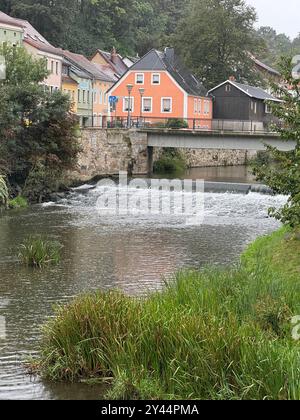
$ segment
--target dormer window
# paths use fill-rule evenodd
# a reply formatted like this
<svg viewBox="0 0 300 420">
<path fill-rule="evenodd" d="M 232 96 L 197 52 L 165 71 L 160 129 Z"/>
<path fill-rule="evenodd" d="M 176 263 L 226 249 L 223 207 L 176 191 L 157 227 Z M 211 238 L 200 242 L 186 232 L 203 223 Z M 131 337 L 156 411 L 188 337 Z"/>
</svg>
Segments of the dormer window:
<svg viewBox="0 0 300 420">
<path fill-rule="evenodd" d="M 136 84 L 141 85 L 145 84 L 144 83 L 144 74 L 140 73 L 141 74 L 136 74 Z"/>
</svg>

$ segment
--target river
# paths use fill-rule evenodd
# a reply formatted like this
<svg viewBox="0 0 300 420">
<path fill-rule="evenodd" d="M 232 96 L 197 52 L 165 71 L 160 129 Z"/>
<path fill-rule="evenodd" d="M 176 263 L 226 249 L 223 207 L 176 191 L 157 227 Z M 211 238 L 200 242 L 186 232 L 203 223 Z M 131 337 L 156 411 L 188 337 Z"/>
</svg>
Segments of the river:
<svg viewBox="0 0 300 420">
<path fill-rule="evenodd" d="M 25 210 L 5 212 L 0 217 L 0 323 L 5 324 L 5 335 L 0 329 L 0 399 L 90 399 L 101 398 L 101 388 L 83 385 L 51 384 L 27 375 L 22 362 L 36 353 L 40 332 L 40 327 L 47 318 L 53 314 L 53 304 L 66 302 L 82 292 L 100 289 L 120 289 L 130 294 L 144 294 L 162 288 L 162 276 L 167 277 L 176 270 L 185 267 L 200 268 L 208 264 L 226 265 L 237 262 L 240 254 L 250 242 L 258 236 L 276 229 L 278 225 L 274 220 L 267 217 L 267 209 L 272 206 L 279 206 L 285 202 L 285 197 L 251 193 L 247 195 L 228 193 L 205 193 L 205 222 L 199 226 L 187 225 L 183 218 L 160 215 L 150 217 L 134 215 L 117 217 L 112 215 L 103 217 L 94 209 L 100 189 L 94 188 L 87 191 L 76 190 L 68 197 L 57 203 L 48 203 Z M 62 262 L 57 266 L 50 266 L 40 271 L 22 267 L 18 262 L 18 246 L 29 234 L 46 234 L 61 241 L 63 245 Z M 192 170 L 185 175 L 189 178 L 204 178 L 210 181 L 253 182 L 247 169 L 241 168 L 215 168 Z"/>
</svg>

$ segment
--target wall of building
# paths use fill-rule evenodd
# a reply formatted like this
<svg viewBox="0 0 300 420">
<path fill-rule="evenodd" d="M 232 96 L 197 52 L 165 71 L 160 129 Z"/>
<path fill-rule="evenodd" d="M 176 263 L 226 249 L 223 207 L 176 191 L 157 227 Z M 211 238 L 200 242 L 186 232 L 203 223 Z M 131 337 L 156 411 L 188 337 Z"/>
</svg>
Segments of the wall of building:
<svg viewBox="0 0 300 420">
<path fill-rule="evenodd" d="M 62 57 L 56 56 L 52 54 L 41 51 L 29 44 L 29 43 L 25 42 L 24 45 L 27 51 L 36 58 L 43 59 L 47 60 L 47 68 L 49 72 L 49 76 L 45 79 L 44 84 L 52 90 L 58 89 L 60 90 L 62 86 Z"/>
<path fill-rule="evenodd" d="M 144 98 L 152 98 L 152 108 L 151 112 L 143 112 L 143 117 L 149 120 L 159 118 L 163 119 L 170 118 L 180 118 L 187 117 L 187 103 L 185 111 L 185 101 L 187 102 L 187 96 L 176 84 L 170 77 L 167 72 L 155 71 L 133 71 L 127 73 L 109 94 L 120 98 L 117 107 L 117 116 L 126 117 L 128 112 L 124 111 L 123 102 L 123 98 L 128 97 L 127 85 L 132 83 L 133 87 L 131 95 L 134 99 L 132 115 L 134 117 L 139 117 L 141 114 L 141 96 L 139 90 L 141 88 L 145 89 Z M 172 98 L 172 108 L 171 112 L 162 112 L 162 98 Z M 152 83 L 152 74 L 160 74 L 160 84 L 154 85 Z M 136 83 L 136 74 L 144 74 L 144 83 L 140 84 Z"/>
<path fill-rule="evenodd" d="M 23 37 L 23 30 L 20 28 L 14 27 L 9 25 L 1 24 L 0 25 L 0 44 L 1 46 L 5 43 L 12 45 L 22 45 Z"/>
</svg>

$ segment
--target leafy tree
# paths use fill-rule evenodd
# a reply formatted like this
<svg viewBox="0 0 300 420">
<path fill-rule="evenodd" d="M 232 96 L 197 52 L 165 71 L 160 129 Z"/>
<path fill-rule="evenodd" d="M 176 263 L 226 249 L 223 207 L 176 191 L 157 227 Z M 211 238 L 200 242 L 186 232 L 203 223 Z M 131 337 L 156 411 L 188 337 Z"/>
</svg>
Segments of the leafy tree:
<svg viewBox="0 0 300 420">
<path fill-rule="evenodd" d="M 292 63 L 290 58 L 283 58 L 281 64 L 282 75 L 286 81 L 286 87 L 282 86 L 274 86 L 274 93 L 282 98 L 283 102 L 276 105 L 272 105 L 274 115 L 278 117 L 282 123 L 281 127 L 276 128 L 280 133 L 283 140 L 296 142 L 295 148 L 289 152 L 283 152 L 274 147 L 268 146 L 268 151 L 275 162 L 275 165 L 264 164 L 255 166 L 254 171 L 259 181 L 262 181 L 272 188 L 276 193 L 289 196 L 289 200 L 285 206 L 278 210 L 274 209 L 270 209 L 270 214 L 280 221 L 293 227 L 300 227 L 300 87 L 300 74 L 298 79 L 293 78 L 292 73 Z"/>
<path fill-rule="evenodd" d="M 181 21 L 173 41 L 187 64 L 204 83 L 207 87 L 212 87 L 225 80 L 233 74 L 239 81 L 252 83 L 257 81 L 257 74 L 253 68 L 253 64 L 249 56 L 249 52 L 254 53 L 258 50 L 259 43 L 253 27 L 256 19 L 255 10 L 245 4 L 244 0 L 191 0 L 188 11 Z"/>
<path fill-rule="evenodd" d="M 259 57 L 262 61 L 271 66 L 276 68 L 279 64 L 280 58 L 286 55 L 290 55 L 292 51 L 292 43 L 289 37 L 284 34 L 277 34 L 276 30 L 268 26 L 260 27 L 257 31 L 258 36 L 264 41 L 264 47 L 260 53 Z"/>
<path fill-rule="evenodd" d="M 4 47 L 0 53 L 5 56 L 7 67 L 7 77 L 5 81 L 0 82 L 0 145 L 2 169 L 5 169 L 11 183 L 22 187 L 26 196 L 32 200 L 39 200 L 50 191 L 57 188 L 66 171 L 74 167 L 79 149 L 78 142 L 75 135 L 76 121 L 69 112 L 70 106 L 70 101 L 68 97 L 60 92 L 49 93 L 42 84 L 47 74 L 45 60 L 37 60 L 30 55 L 22 48 Z"/>
</svg>

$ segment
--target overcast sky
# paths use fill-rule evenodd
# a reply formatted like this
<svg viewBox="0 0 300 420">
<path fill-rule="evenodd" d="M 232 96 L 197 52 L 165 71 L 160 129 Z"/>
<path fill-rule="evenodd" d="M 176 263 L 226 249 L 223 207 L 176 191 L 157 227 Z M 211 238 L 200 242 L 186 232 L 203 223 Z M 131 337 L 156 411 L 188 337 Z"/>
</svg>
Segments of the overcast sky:
<svg viewBox="0 0 300 420">
<path fill-rule="evenodd" d="M 247 4 L 254 6 L 257 11 L 259 19 L 258 26 L 270 26 L 274 28 L 277 32 L 281 33 L 285 33 L 292 38 L 296 37 L 300 31 L 300 0 L 245 0 Z"/>
</svg>

